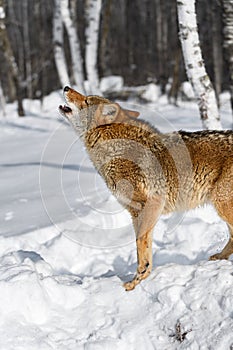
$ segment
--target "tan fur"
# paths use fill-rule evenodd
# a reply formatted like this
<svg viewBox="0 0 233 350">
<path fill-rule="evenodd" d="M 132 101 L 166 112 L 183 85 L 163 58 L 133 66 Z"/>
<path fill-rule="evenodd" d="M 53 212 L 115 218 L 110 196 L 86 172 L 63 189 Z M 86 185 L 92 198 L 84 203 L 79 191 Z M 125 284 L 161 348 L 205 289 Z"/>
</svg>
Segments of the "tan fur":
<svg viewBox="0 0 233 350">
<path fill-rule="evenodd" d="M 227 259 L 233 252 L 233 131 L 202 131 L 190 133 L 182 131 L 166 134 L 162 134 L 157 130 L 147 123 L 137 118 L 138 112 L 124 110 L 117 104 L 98 96 L 83 96 L 71 88 L 65 87 L 64 92 L 69 111 L 64 107 L 60 106 L 60 111 L 69 121 L 82 138 L 91 159 L 97 170 L 104 179 L 109 188 L 119 201 L 131 214 L 136 236 L 138 263 L 137 273 L 132 281 L 125 283 L 126 290 L 131 290 L 142 280 L 148 276 L 152 268 L 152 235 L 155 224 L 162 213 L 191 209 L 208 202 L 213 204 L 221 218 L 228 223 L 230 235 L 229 241 L 221 253 L 214 255 L 209 259 Z"/>
</svg>

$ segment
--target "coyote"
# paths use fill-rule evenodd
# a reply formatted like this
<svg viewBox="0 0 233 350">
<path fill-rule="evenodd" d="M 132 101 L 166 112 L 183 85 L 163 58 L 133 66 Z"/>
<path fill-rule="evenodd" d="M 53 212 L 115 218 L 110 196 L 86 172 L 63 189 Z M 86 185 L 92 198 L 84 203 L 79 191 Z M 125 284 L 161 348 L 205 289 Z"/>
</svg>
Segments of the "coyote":
<svg viewBox="0 0 233 350">
<path fill-rule="evenodd" d="M 124 284 L 125 290 L 131 290 L 151 273 L 152 265 L 152 235 L 154 227 L 160 215 L 176 211 L 188 210 L 208 202 L 213 204 L 221 218 L 228 224 L 230 235 L 229 241 L 221 252 L 210 257 L 211 260 L 220 259 L 227 259 L 233 252 L 233 131 L 205 131 L 189 132 L 181 131 L 163 134 L 146 122 L 138 118 L 139 112 L 124 109 L 118 104 L 100 96 L 84 96 L 66 85 L 64 92 L 66 105 L 59 107 L 60 112 L 70 123 L 83 140 L 91 160 L 99 173 L 104 179 L 108 187 L 122 205 L 128 210 L 131 215 L 136 238 L 138 264 L 136 274 L 132 280 Z"/>
</svg>

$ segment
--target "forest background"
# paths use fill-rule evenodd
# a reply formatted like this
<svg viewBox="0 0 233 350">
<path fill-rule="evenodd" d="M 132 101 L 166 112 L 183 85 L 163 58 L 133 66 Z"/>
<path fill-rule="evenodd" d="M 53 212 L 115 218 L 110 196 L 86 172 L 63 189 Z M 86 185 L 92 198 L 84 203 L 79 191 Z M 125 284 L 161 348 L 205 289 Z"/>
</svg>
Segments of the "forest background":
<svg viewBox="0 0 233 350">
<path fill-rule="evenodd" d="M 166 93 L 176 101 L 178 95 L 182 93 L 180 88 L 187 79 L 184 66 L 179 38 L 179 32 L 177 20 L 177 2 L 173 0 L 69 0 L 0 0 L 1 11 L 0 16 L 0 81 L 4 98 L 8 101 L 26 98 L 38 98 L 43 100 L 43 96 L 62 87 L 64 81 L 59 74 L 56 62 L 57 49 L 62 54 L 69 79 L 68 84 L 77 85 L 75 78 L 76 70 L 80 70 L 84 80 L 89 80 L 88 71 L 91 64 L 96 66 L 97 80 L 103 77 L 114 75 L 118 75 L 122 77 L 126 86 L 136 86 L 151 83 L 158 84 L 162 93 Z M 229 49 L 227 45 L 225 28 L 228 16 L 224 7 L 224 0 L 196 0 L 197 21 L 201 47 L 206 69 L 214 86 L 217 96 L 224 90 L 232 90 L 232 84 L 229 63 Z M 73 26 L 80 50 L 79 59 L 74 60 L 72 56 L 72 40 L 68 25 Z M 96 48 L 96 61 L 91 62 L 89 55 L 95 55 L 88 47 L 95 42 Z M 91 93 L 98 93 L 98 81 L 96 87 Z M 90 26 L 91 21 L 95 21 L 94 25 Z M 62 6 L 67 8 L 62 11 Z"/>
</svg>

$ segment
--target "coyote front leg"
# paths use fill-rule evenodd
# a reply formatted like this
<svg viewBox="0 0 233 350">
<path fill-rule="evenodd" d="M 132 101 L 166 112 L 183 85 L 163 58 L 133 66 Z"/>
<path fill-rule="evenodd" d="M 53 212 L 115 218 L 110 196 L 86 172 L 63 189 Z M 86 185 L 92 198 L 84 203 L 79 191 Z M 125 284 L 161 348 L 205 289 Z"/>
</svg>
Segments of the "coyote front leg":
<svg viewBox="0 0 233 350">
<path fill-rule="evenodd" d="M 143 279 L 147 278 L 150 273 L 152 269 L 152 250 L 153 230 L 158 218 L 162 211 L 163 207 L 162 203 L 163 203 L 162 199 L 158 198 L 148 199 L 143 210 L 137 217 L 133 216 L 132 218 L 135 231 L 136 235 L 137 255 L 137 259 L 138 263 L 136 275 L 134 276 L 133 280 L 125 283 L 124 286 L 127 291 L 134 289 L 136 285 L 140 283 Z"/>
<path fill-rule="evenodd" d="M 137 255 L 138 265 L 136 274 L 133 279 L 133 280 L 125 283 L 124 286 L 126 291 L 128 291 L 134 289 L 136 285 L 140 283 L 143 279 L 147 278 L 150 273 L 152 269 L 152 242 L 153 228 L 147 232 L 139 238 L 136 239 L 137 249 Z"/>
</svg>

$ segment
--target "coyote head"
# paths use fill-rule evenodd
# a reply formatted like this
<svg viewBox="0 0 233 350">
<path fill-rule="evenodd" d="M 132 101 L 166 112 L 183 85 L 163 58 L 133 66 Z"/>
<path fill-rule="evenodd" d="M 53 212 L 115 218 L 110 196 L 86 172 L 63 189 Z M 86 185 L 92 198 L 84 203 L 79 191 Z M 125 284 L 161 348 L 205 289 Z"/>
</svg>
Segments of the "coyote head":
<svg viewBox="0 0 233 350">
<path fill-rule="evenodd" d="M 62 115 L 71 123 L 75 130 L 80 136 L 84 135 L 86 131 L 90 130 L 92 128 L 97 127 L 101 125 L 105 125 L 115 123 L 123 123 L 128 121 L 139 116 L 139 112 L 123 109 L 117 103 L 113 103 L 109 100 L 105 98 L 98 96 L 91 95 L 87 96 L 81 94 L 70 87 L 66 86 L 64 89 L 64 95 L 66 103 L 64 106 L 60 105 L 59 109 Z"/>
</svg>

